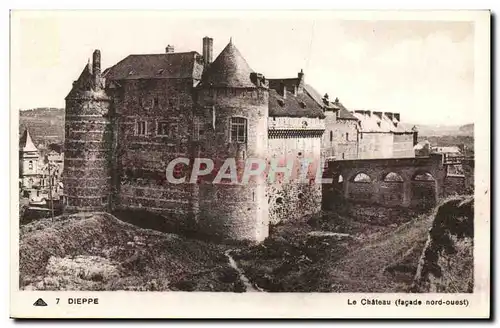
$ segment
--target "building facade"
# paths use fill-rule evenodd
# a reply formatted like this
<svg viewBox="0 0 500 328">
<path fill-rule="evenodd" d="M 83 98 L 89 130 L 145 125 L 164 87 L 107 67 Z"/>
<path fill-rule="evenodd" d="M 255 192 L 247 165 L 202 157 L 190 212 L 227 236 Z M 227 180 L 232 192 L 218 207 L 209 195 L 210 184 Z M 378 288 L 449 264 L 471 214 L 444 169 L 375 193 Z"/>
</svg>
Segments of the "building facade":
<svg viewBox="0 0 500 328">
<path fill-rule="evenodd" d="M 26 129 L 21 137 L 19 145 L 19 169 L 20 189 L 22 190 L 31 189 L 40 186 L 40 160 L 41 156 L 38 150 L 34 144 L 28 130 Z"/>
<path fill-rule="evenodd" d="M 304 90 L 304 73 L 300 72 L 296 78 L 286 81 L 268 80 L 261 74 L 255 73 L 231 41 L 213 62 L 213 39 L 206 37 L 203 41 L 203 56 L 194 51 L 178 53 L 170 45 L 164 54 L 152 55 L 131 55 L 101 73 L 99 50 L 94 51 L 92 64 L 87 64 L 66 99 L 66 128 L 64 168 L 65 208 L 67 212 L 119 209 L 138 209 L 179 216 L 179 220 L 191 220 L 199 229 L 233 239 L 262 240 L 267 237 L 269 223 L 298 218 L 320 210 L 321 185 L 307 179 L 299 183 L 287 183 L 279 178 L 269 180 L 267 175 L 260 175 L 248 183 L 239 183 L 224 178 L 216 184 L 214 180 L 219 170 L 225 172 L 226 159 L 234 159 L 236 165 L 243 163 L 248 159 L 263 159 L 268 165 L 286 166 L 288 159 L 307 158 L 315 165 L 319 165 L 324 122 L 323 109 Z M 213 172 L 199 180 L 176 184 L 167 181 L 165 171 L 175 158 L 188 158 L 189 162 L 173 168 L 175 177 L 189 177 L 194 165 L 201 165 L 196 159 L 210 159 L 216 164 Z"/>
<path fill-rule="evenodd" d="M 268 236 L 269 224 L 298 219 L 320 210 L 322 188 L 316 177 L 323 167 L 322 160 L 332 154 L 347 159 L 359 158 L 358 134 L 359 120 L 345 109 L 339 102 L 321 98 L 313 88 L 305 83 L 305 75 L 302 70 L 293 78 L 266 79 L 264 75 L 254 72 L 231 41 L 213 61 L 213 39 L 204 37 L 202 52 L 177 52 L 169 44 L 164 54 L 144 55 L 131 55 L 101 73 L 100 50 L 94 51 L 92 63 L 85 66 L 66 99 L 64 172 L 65 208 L 66 212 L 85 211 L 107 211 L 115 209 L 143 210 L 176 217 L 208 233 L 228 238 L 261 241 Z M 252 161 L 264 161 L 268 170 L 246 181 L 242 181 L 244 170 L 254 167 Z M 234 166 L 238 172 L 237 182 L 228 173 Z M 170 171 L 175 179 L 183 183 L 173 183 L 166 178 Z M 204 171 L 203 177 L 193 178 L 192 171 Z"/>
</svg>

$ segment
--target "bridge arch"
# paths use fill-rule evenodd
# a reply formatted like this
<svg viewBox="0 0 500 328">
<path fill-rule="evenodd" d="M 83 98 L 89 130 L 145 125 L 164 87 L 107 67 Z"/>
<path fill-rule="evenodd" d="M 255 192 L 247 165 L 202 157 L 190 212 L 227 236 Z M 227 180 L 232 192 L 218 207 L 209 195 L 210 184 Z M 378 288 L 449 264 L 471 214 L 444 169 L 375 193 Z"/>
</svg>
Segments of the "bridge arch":
<svg viewBox="0 0 500 328">
<path fill-rule="evenodd" d="M 350 182 L 359 183 L 372 183 L 373 181 L 373 180 L 370 176 L 370 175 L 364 172 L 358 172 L 355 174 L 353 174 L 350 180 Z"/>
<path fill-rule="evenodd" d="M 422 170 L 418 170 L 413 174 L 412 178 L 412 181 L 433 181 L 437 180 L 435 178 L 430 172 Z"/>
<path fill-rule="evenodd" d="M 389 171 L 391 172 L 386 172 L 382 174 L 380 181 L 386 182 L 389 183 L 395 183 L 404 182 L 404 180 L 401 174 L 394 171 Z"/>
<path fill-rule="evenodd" d="M 380 177 L 377 195 L 378 199 L 380 203 L 386 206 L 401 206 L 405 199 L 404 195 L 405 191 L 404 180 L 403 176 L 399 173 L 395 171 L 385 171 Z"/>
<path fill-rule="evenodd" d="M 373 201 L 374 196 L 375 192 L 374 179 L 365 171 L 358 171 L 351 175 L 350 179 L 346 182 L 343 183 L 346 184 L 345 189 L 347 193 L 347 198 L 357 201 L 365 202 L 369 202 Z"/>
<path fill-rule="evenodd" d="M 437 189 L 437 181 L 435 177 L 428 171 L 422 170 L 418 170 L 412 175 L 410 192 L 411 196 L 411 205 L 414 207 L 424 209 L 432 208 L 436 205 L 437 201 L 438 194 Z"/>
</svg>

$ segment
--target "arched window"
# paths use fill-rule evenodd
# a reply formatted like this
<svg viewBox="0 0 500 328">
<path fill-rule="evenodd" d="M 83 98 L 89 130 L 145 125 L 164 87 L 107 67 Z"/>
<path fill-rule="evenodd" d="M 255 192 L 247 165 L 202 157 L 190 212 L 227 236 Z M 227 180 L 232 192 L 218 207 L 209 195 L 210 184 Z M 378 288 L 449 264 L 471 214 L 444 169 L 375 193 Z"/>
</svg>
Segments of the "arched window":
<svg viewBox="0 0 500 328">
<path fill-rule="evenodd" d="M 230 140 L 231 142 L 242 143 L 246 143 L 247 139 L 247 121 L 245 118 L 237 117 L 233 117 L 232 119 L 231 117 L 230 128 L 230 135 L 231 139 Z"/>
<path fill-rule="evenodd" d="M 29 170 L 33 170 L 33 161 L 30 160 L 28 164 L 28 168 Z"/>
<path fill-rule="evenodd" d="M 402 182 L 404 181 L 402 177 L 397 173 L 393 172 L 389 172 L 391 173 L 386 174 L 384 178 L 383 179 L 384 182 Z"/>
<path fill-rule="evenodd" d="M 422 173 L 417 173 L 413 178 L 414 181 L 435 181 L 434 177 L 429 173 L 427 172 L 420 172 Z"/>
<path fill-rule="evenodd" d="M 359 173 L 353 178 L 353 182 L 360 183 L 370 183 L 372 181 L 370 177 L 367 174 L 363 173 Z"/>
</svg>

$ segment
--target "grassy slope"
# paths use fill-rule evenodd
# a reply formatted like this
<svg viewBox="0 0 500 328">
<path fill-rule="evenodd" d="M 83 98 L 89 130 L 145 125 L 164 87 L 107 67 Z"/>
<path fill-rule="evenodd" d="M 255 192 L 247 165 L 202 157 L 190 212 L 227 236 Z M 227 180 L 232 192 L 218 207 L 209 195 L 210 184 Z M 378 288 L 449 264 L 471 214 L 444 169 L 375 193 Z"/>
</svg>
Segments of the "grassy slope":
<svg viewBox="0 0 500 328">
<path fill-rule="evenodd" d="M 264 290 L 278 292 L 307 292 L 311 291 L 328 292 L 401 292 L 409 288 L 413 280 L 421 253 L 427 239 L 427 233 L 431 223 L 429 216 L 422 216 L 397 227 L 382 227 L 359 222 L 331 213 L 327 213 L 320 218 L 314 218 L 305 223 L 291 227 L 283 226 L 276 229 L 275 234 L 262 245 L 242 250 L 234 256 L 249 278 Z M 309 232 L 317 230 L 351 234 L 351 238 L 313 237 Z"/>
<path fill-rule="evenodd" d="M 67 289 L 72 290 L 179 290 L 244 291 L 241 282 L 223 254 L 228 246 L 191 239 L 147 229 L 142 229 L 119 220 L 107 213 L 81 216 L 59 217 L 54 223 L 49 219 L 40 220 L 21 227 L 20 240 L 20 258 L 21 288 L 45 290 Z M 318 220 L 313 219 L 306 223 L 277 227 L 272 237 L 261 245 L 241 248 L 234 253 L 234 257 L 251 281 L 267 291 L 402 292 L 410 286 L 432 221 L 428 216 L 422 216 L 398 227 L 387 227 L 373 226 L 330 214 Z M 310 232 L 319 230 L 351 234 L 354 238 L 340 239 L 309 236 Z"/>
<path fill-rule="evenodd" d="M 59 289 L 82 290 L 203 290 L 241 291 L 241 287 L 235 271 L 228 266 L 227 259 L 223 254 L 226 246 L 213 244 L 146 229 L 141 229 L 117 219 L 111 215 L 110 214 L 78 215 L 65 218 L 59 216 L 54 223 L 49 219 L 40 220 L 21 227 L 20 234 L 20 288 L 55 290 Z"/>
<path fill-rule="evenodd" d="M 332 267 L 330 271 L 330 277 L 337 286 L 339 291 L 360 292 L 404 292 L 411 284 L 417 267 L 419 258 L 425 245 L 432 222 L 432 217 L 423 215 L 399 227 L 365 240 L 363 244 L 349 250 L 348 254 Z"/>
</svg>

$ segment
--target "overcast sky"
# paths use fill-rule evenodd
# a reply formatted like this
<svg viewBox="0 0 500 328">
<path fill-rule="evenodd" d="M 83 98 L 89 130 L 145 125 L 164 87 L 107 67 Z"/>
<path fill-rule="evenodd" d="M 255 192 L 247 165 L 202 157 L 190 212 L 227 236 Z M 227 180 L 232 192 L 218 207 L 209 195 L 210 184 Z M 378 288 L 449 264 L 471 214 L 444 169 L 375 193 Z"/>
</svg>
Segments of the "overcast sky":
<svg viewBox="0 0 500 328">
<path fill-rule="evenodd" d="M 216 18 L 203 12 L 193 12 L 188 15 L 169 12 L 142 13 L 129 11 L 106 12 L 13 13 L 11 44 L 11 108 L 24 109 L 38 107 L 64 107 L 64 98 L 95 48 L 101 50 L 103 70 L 130 54 L 151 53 L 163 53 L 167 44 L 174 45 L 176 51 L 202 51 L 202 36 L 214 37 L 214 59 L 226 45 L 231 37 L 253 70 L 262 73 L 269 78 L 294 77 L 300 69 L 304 70 L 306 82 L 323 94 L 328 93 L 332 99 L 336 97 L 350 110 L 361 109 L 400 112 L 403 121 L 424 124 L 462 124 L 474 122 L 471 114 L 474 110 L 474 24 L 468 22 L 422 21 L 340 20 L 327 15 L 299 14 L 281 16 L 271 12 L 234 17 L 229 14 L 221 14 Z"/>
</svg>

